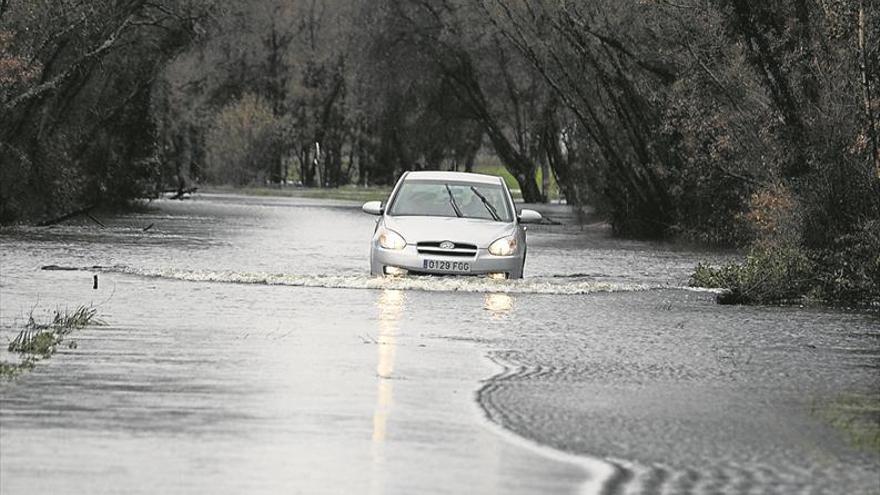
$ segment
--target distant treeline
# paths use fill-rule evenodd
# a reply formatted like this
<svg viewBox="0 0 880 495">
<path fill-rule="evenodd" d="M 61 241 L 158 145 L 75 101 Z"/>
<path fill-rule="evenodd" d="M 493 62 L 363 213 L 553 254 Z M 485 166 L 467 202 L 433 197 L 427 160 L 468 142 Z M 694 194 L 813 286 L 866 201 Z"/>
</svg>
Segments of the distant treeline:
<svg viewBox="0 0 880 495">
<path fill-rule="evenodd" d="M 296 182 L 313 187 L 392 183 L 402 171 L 416 168 L 471 170 L 481 149 L 494 153 L 516 179 L 526 202 L 546 200 L 536 178 L 540 168 L 552 173 L 569 203 L 591 204 L 607 215 L 617 234 L 656 237 L 677 235 L 712 243 L 743 243 L 776 235 L 806 246 L 830 246 L 838 239 L 874 228 L 880 216 L 880 13 L 873 2 L 853 0 L 588 0 L 116 0 L 0 1 L 0 222 L 47 218 L 90 205 L 116 203 L 202 182 L 237 184 Z"/>
</svg>

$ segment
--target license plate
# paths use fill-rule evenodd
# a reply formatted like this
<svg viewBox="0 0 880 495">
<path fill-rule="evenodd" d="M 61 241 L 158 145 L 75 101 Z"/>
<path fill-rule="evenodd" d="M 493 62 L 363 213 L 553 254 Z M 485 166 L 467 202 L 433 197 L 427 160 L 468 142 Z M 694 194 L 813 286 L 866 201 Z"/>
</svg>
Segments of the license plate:
<svg viewBox="0 0 880 495">
<path fill-rule="evenodd" d="M 437 271 L 460 273 L 463 272 L 470 272 L 471 268 L 470 262 L 425 259 L 423 262 L 423 269 Z"/>
</svg>

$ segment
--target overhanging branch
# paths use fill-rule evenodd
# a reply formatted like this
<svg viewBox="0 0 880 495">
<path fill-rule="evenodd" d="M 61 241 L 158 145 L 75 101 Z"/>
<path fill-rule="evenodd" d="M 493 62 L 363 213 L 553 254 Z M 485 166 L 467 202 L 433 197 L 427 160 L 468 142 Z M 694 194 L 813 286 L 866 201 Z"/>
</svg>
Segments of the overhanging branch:
<svg viewBox="0 0 880 495">
<path fill-rule="evenodd" d="M 122 22 L 99 46 L 83 55 L 71 65 L 68 69 L 49 80 L 30 89 L 19 95 L 3 105 L 3 111 L 9 111 L 26 102 L 58 89 L 60 85 L 72 76 L 78 70 L 91 60 L 101 57 L 105 53 L 112 49 L 117 43 L 120 37 L 125 30 L 132 22 L 134 18 L 134 12 L 125 18 Z"/>
</svg>

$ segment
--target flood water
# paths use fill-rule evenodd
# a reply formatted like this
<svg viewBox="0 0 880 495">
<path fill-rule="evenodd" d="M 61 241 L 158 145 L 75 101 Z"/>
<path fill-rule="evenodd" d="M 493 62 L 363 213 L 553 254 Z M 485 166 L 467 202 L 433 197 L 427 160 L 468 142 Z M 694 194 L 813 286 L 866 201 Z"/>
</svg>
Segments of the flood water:
<svg viewBox="0 0 880 495">
<path fill-rule="evenodd" d="M 713 294 L 682 288 L 697 261 L 722 261 L 734 255 L 700 252 L 683 247 L 613 239 L 601 225 L 530 226 L 526 279 L 519 281 L 445 278 L 381 280 L 368 277 L 368 241 L 375 221 L 349 202 L 201 194 L 189 201 L 158 201 L 141 213 L 102 218 L 103 228 L 86 221 L 48 228 L 19 227 L 0 231 L 0 343 L 16 336 L 32 310 L 37 320 L 53 309 L 94 304 L 105 324 L 76 331 L 55 355 L 14 380 L 0 383 L 0 493 L 645 493 L 879 493 L 880 455 L 859 445 L 829 417 L 829 405 L 854 396 L 880 397 L 880 322 L 876 314 L 811 308 L 733 307 L 715 305 Z M 48 264 L 78 270 L 40 270 Z"/>
</svg>

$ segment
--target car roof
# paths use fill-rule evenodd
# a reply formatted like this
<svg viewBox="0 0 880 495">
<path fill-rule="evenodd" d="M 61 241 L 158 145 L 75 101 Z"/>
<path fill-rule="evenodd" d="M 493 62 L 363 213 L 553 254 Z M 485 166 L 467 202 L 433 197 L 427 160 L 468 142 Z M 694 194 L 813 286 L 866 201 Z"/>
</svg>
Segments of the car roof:
<svg viewBox="0 0 880 495">
<path fill-rule="evenodd" d="M 421 180 L 463 182 L 497 184 L 503 180 L 497 176 L 462 172 L 442 171 L 411 171 L 406 174 L 405 180 Z"/>
</svg>

